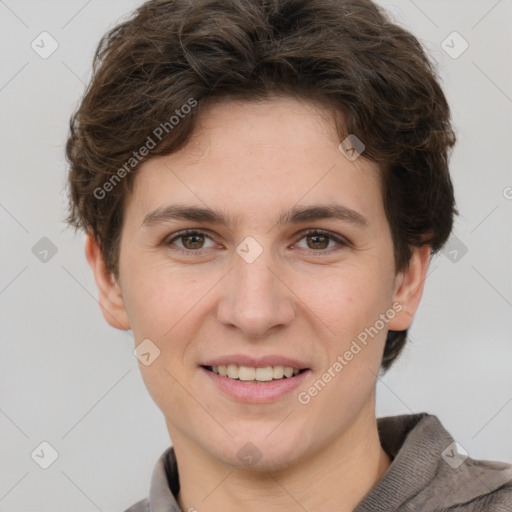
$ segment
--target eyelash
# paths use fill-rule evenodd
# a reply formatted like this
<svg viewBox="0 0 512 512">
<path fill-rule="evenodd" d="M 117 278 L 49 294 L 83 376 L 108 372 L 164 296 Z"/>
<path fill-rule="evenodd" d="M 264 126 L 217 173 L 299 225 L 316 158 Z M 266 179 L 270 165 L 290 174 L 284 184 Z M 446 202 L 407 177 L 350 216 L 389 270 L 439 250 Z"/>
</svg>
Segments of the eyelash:
<svg viewBox="0 0 512 512">
<path fill-rule="evenodd" d="M 299 241 L 308 236 L 315 235 L 319 235 L 327 238 L 337 243 L 341 247 L 322 250 L 316 250 L 310 249 L 309 251 L 315 254 L 320 254 L 325 253 L 330 254 L 333 250 L 337 250 L 343 247 L 347 247 L 351 245 L 349 241 L 330 232 L 319 229 L 313 229 L 306 230 L 298 241 Z M 206 232 L 195 230 L 186 230 L 178 233 L 170 239 L 164 240 L 163 244 L 168 247 L 170 247 L 174 241 L 188 236 L 199 235 L 212 239 Z M 202 255 L 203 252 L 208 250 L 210 248 L 194 250 L 188 249 L 183 249 L 179 247 L 173 247 L 172 249 L 188 256 Z"/>
</svg>

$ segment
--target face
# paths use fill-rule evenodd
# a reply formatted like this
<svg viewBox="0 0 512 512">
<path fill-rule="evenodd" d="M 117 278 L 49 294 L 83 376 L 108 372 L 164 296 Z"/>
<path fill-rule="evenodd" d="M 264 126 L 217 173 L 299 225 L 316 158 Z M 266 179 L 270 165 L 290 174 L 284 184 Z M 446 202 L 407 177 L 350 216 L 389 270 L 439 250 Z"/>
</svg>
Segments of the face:
<svg viewBox="0 0 512 512">
<path fill-rule="evenodd" d="M 127 202 L 121 240 L 118 283 L 103 298 L 103 307 L 124 320 L 116 327 L 131 328 L 137 345 L 149 338 L 151 358 L 160 350 L 152 364 L 139 364 L 147 388 L 164 415 L 174 444 L 185 443 L 219 461 L 242 467 L 244 455 L 263 455 L 258 467 L 276 469 L 308 457 L 334 443 L 363 418 L 374 418 L 375 385 L 388 329 L 407 329 L 411 319 L 422 271 L 394 273 L 393 242 L 383 206 L 378 166 L 361 156 L 352 162 L 338 148 L 340 141 L 330 112 L 317 105 L 283 97 L 261 102 L 234 102 L 213 104 L 204 113 L 191 142 L 179 152 L 144 163 L 139 170 Z"/>
</svg>

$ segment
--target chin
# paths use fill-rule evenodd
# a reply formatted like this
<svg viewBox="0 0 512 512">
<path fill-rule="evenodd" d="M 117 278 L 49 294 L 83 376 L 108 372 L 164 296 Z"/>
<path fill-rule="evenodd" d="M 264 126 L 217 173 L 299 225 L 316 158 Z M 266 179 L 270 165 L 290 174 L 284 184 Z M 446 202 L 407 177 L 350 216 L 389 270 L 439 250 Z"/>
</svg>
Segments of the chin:
<svg viewBox="0 0 512 512">
<path fill-rule="evenodd" d="M 246 431 L 235 439 L 231 439 L 223 449 L 219 444 L 211 447 L 210 453 L 216 458 L 221 460 L 226 464 L 234 467 L 238 470 L 244 469 L 255 472 L 274 472 L 285 470 L 298 461 L 301 455 L 298 451 L 299 446 L 302 453 L 305 448 L 304 443 L 297 434 L 284 431 L 279 434 L 275 433 L 267 434 L 273 429 L 259 429 L 252 435 Z"/>
</svg>

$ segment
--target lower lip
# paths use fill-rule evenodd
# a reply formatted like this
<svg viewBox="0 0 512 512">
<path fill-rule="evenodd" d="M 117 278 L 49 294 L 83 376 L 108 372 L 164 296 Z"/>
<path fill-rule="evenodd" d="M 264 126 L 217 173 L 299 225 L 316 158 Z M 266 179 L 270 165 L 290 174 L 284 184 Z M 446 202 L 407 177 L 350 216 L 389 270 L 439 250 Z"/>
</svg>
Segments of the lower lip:
<svg viewBox="0 0 512 512">
<path fill-rule="evenodd" d="M 201 367 L 202 372 L 213 382 L 216 387 L 229 396 L 239 401 L 247 403 L 266 403 L 274 401 L 291 392 L 302 384 L 310 370 L 307 370 L 293 377 L 270 381 L 263 383 L 257 383 L 241 381 L 218 375 Z"/>
</svg>

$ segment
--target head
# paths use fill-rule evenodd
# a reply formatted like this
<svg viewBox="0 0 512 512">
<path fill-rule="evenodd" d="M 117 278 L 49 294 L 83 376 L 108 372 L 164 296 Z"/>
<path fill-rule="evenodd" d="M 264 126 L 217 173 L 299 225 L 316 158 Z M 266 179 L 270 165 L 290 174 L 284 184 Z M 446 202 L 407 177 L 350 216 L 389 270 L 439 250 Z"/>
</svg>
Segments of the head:
<svg viewBox="0 0 512 512">
<path fill-rule="evenodd" d="M 95 274 L 105 319 L 116 328 L 132 330 L 137 345 L 149 338 L 161 354 L 141 371 L 151 395 L 164 414 L 171 434 L 186 436 L 207 452 L 236 463 L 234 448 L 248 440 L 272 455 L 274 465 L 312 453 L 372 408 L 377 371 L 386 371 L 399 355 L 420 300 L 429 259 L 448 239 L 456 211 L 447 158 L 456 138 L 451 128 L 449 109 L 434 70 L 418 41 L 369 1 L 312 0 L 256 2 L 252 0 L 148 1 L 129 19 L 108 32 L 97 47 L 92 81 L 72 121 L 66 152 L 70 165 L 70 223 L 88 233 L 86 254 Z M 227 396 L 210 384 L 211 368 L 235 360 L 277 365 L 284 358 L 302 370 L 297 390 L 275 400 L 249 403 Z M 267 436 L 282 419 L 284 410 L 295 410 L 294 419 Z M 300 437 L 303 452 L 292 450 Z"/>
</svg>

